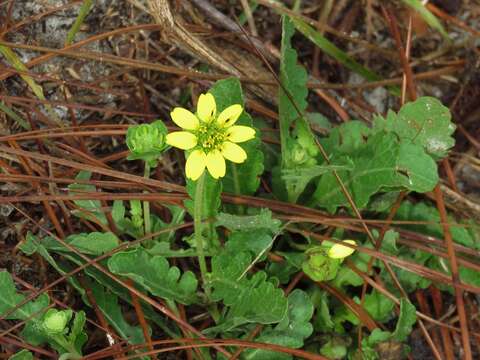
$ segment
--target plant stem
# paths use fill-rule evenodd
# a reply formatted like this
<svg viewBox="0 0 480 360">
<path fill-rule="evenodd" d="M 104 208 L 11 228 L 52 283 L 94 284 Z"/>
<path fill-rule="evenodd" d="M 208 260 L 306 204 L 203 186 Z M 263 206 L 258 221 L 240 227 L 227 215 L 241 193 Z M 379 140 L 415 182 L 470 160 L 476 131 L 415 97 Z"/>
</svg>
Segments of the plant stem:
<svg viewBox="0 0 480 360">
<path fill-rule="evenodd" d="M 202 229 L 203 229 L 202 218 L 203 198 L 205 178 L 205 171 L 197 181 L 195 194 L 194 199 L 194 224 L 195 240 L 202 281 L 206 296 L 209 300 L 210 294 L 210 288 L 208 284 L 206 279 L 207 269 L 204 251 L 204 247 Z"/>
<path fill-rule="evenodd" d="M 145 235 L 147 235 L 151 232 L 150 211 L 149 200 L 144 200 L 143 203 L 144 223 Z M 148 179 L 150 176 L 150 166 L 147 161 L 146 163 L 145 161 L 144 178 Z"/>
</svg>

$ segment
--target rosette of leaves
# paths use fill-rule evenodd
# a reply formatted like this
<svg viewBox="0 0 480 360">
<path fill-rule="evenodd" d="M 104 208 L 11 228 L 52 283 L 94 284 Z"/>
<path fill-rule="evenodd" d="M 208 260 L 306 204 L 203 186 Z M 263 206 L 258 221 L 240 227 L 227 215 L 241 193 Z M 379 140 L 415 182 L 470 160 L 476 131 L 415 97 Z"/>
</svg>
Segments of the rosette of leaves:
<svg viewBox="0 0 480 360">
<path fill-rule="evenodd" d="M 145 161 L 150 167 L 156 167 L 158 159 L 168 146 L 165 141 L 168 131 L 162 120 L 158 120 L 149 124 L 143 124 L 129 127 L 126 138 L 127 145 L 131 153 L 127 158 L 129 160 L 136 160 L 140 159 Z"/>
</svg>

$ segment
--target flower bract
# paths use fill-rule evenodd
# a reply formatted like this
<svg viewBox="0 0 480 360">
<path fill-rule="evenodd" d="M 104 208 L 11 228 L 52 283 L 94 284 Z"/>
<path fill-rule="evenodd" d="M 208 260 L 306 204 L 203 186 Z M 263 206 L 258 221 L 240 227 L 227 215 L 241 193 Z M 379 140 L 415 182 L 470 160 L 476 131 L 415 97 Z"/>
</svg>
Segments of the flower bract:
<svg viewBox="0 0 480 360">
<path fill-rule="evenodd" d="M 255 130 L 249 126 L 235 125 L 243 110 L 241 104 L 235 104 L 225 108 L 217 117 L 217 108 L 215 98 L 211 93 L 200 95 L 198 101 L 196 115 L 186 109 L 178 107 L 173 109 L 171 116 L 173 122 L 184 130 L 169 133 L 166 138 L 167 144 L 189 152 L 186 163 L 186 176 L 195 181 L 202 175 L 206 168 L 214 179 L 225 177 L 226 169 L 225 159 L 237 163 L 242 163 L 246 160 L 247 155 L 243 148 L 237 144 L 247 141 L 255 137 Z"/>
</svg>

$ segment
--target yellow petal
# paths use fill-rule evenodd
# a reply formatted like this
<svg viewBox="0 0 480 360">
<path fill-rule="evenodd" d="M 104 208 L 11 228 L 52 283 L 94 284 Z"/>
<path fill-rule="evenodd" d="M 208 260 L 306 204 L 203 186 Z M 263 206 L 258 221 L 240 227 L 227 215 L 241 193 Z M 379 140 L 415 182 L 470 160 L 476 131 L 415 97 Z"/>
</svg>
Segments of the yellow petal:
<svg viewBox="0 0 480 360">
<path fill-rule="evenodd" d="M 203 173 L 205 169 L 206 163 L 206 154 L 201 150 L 193 150 L 188 157 L 186 163 L 185 172 L 186 170 L 186 176 L 194 181 L 198 179 Z"/>
<path fill-rule="evenodd" d="M 217 121 L 220 126 L 228 127 L 231 126 L 237 121 L 243 110 L 242 106 L 238 104 L 236 104 L 228 107 L 222 111 L 218 117 Z"/>
<path fill-rule="evenodd" d="M 208 170 L 212 176 L 213 178 L 217 179 L 221 177 L 225 176 L 226 168 L 225 160 L 221 153 L 217 150 L 212 150 L 214 151 L 209 152 L 206 157 L 206 165 Z"/>
<path fill-rule="evenodd" d="M 242 163 L 246 160 L 247 156 L 246 152 L 238 145 L 234 143 L 230 142 L 225 142 L 223 145 L 221 153 L 226 159 L 231 161 L 235 163 Z"/>
<path fill-rule="evenodd" d="M 343 245 L 339 243 L 337 243 L 330 248 L 328 252 L 328 256 L 331 258 L 336 259 L 341 259 L 346 257 L 352 254 L 355 250 L 354 248 L 348 247 Z M 346 243 L 352 245 L 356 245 L 355 241 L 353 240 L 344 240 L 343 243 Z"/>
<path fill-rule="evenodd" d="M 212 94 L 208 93 L 206 94 L 200 94 L 197 105 L 197 114 L 200 119 L 205 122 L 209 122 L 216 117 L 216 104 L 215 99 Z"/>
<path fill-rule="evenodd" d="M 185 150 L 191 149 L 196 146 L 197 142 L 197 137 L 193 134 L 189 132 L 183 131 L 178 131 L 176 132 L 172 132 L 167 134 L 166 139 L 167 144 Z"/>
<path fill-rule="evenodd" d="M 241 142 L 247 141 L 254 138 L 255 136 L 255 131 L 253 128 L 246 126 L 231 126 L 231 127 L 227 129 L 227 137 L 229 141 L 238 143 Z"/>
<path fill-rule="evenodd" d="M 195 130 L 199 125 L 199 121 L 197 117 L 193 113 L 186 109 L 180 107 L 176 107 L 170 114 L 173 121 L 177 126 L 186 130 Z"/>
</svg>

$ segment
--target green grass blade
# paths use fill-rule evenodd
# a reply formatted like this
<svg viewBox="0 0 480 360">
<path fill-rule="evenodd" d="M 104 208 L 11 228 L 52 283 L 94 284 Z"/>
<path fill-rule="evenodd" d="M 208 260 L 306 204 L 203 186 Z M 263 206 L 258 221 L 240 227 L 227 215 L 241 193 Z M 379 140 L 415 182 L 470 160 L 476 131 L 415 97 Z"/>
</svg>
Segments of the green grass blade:
<svg viewBox="0 0 480 360">
<path fill-rule="evenodd" d="M 440 32 L 443 37 L 449 41 L 450 39 L 448 34 L 441 23 L 436 16 L 432 13 L 424 6 L 420 0 L 402 0 L 404 4 L 405 4 L 418 12 L 426 23 L 431 27 L 435 29 Z"/>
<path fill-rule="evenodd" d="M 317 31 L 298 17 L 291 16 L 291 19 L 297 30 L 301 32 L 306 37 L 327 54 L 336 59 L 340 63 L 349 69 L 360 75 L 369 81 L 378 81 L 383 79 L 382 77 L 359 63 Z M 398 96 L 400 93 L 399 87 L 388 87 L 391 93 Z"/>
<path fill-rule="evenodd" d="M 31 130 L 31 128 L 30 124 L 11 109 L 3 102 L 0 102 L 0 111 L 3 111 L 6 115 L 10 117 L 20 125 L 23 129 L 27 130 Z"/>
<path fill-rule="evenodd" d="M 84 20 L 90 11 L 93 5 L 93 0 L 84 0 L 84 1 L 81 7 L 78 15 L 74 23 L 68 33 L 66 38 L 65 45 L 69 45 L 73 43 L 74 39 L 82 24 Z"/>
<path fill-rule="evenodd" d="M 25 72 L 29 72 L 28 68 L 24 65 L 20 59 L 12 49 L 6 46 L 0 45 L 0 52 L 5 58 L 10 65 L 18 71 Z M 36 83 L 34 79 L 30 76 L 25 74 L 19 74 L 22 78 L 28 85 L 37 97 L 42 100 L 46 100 L 43 91 L 42 87 Z"/>
</svg>

